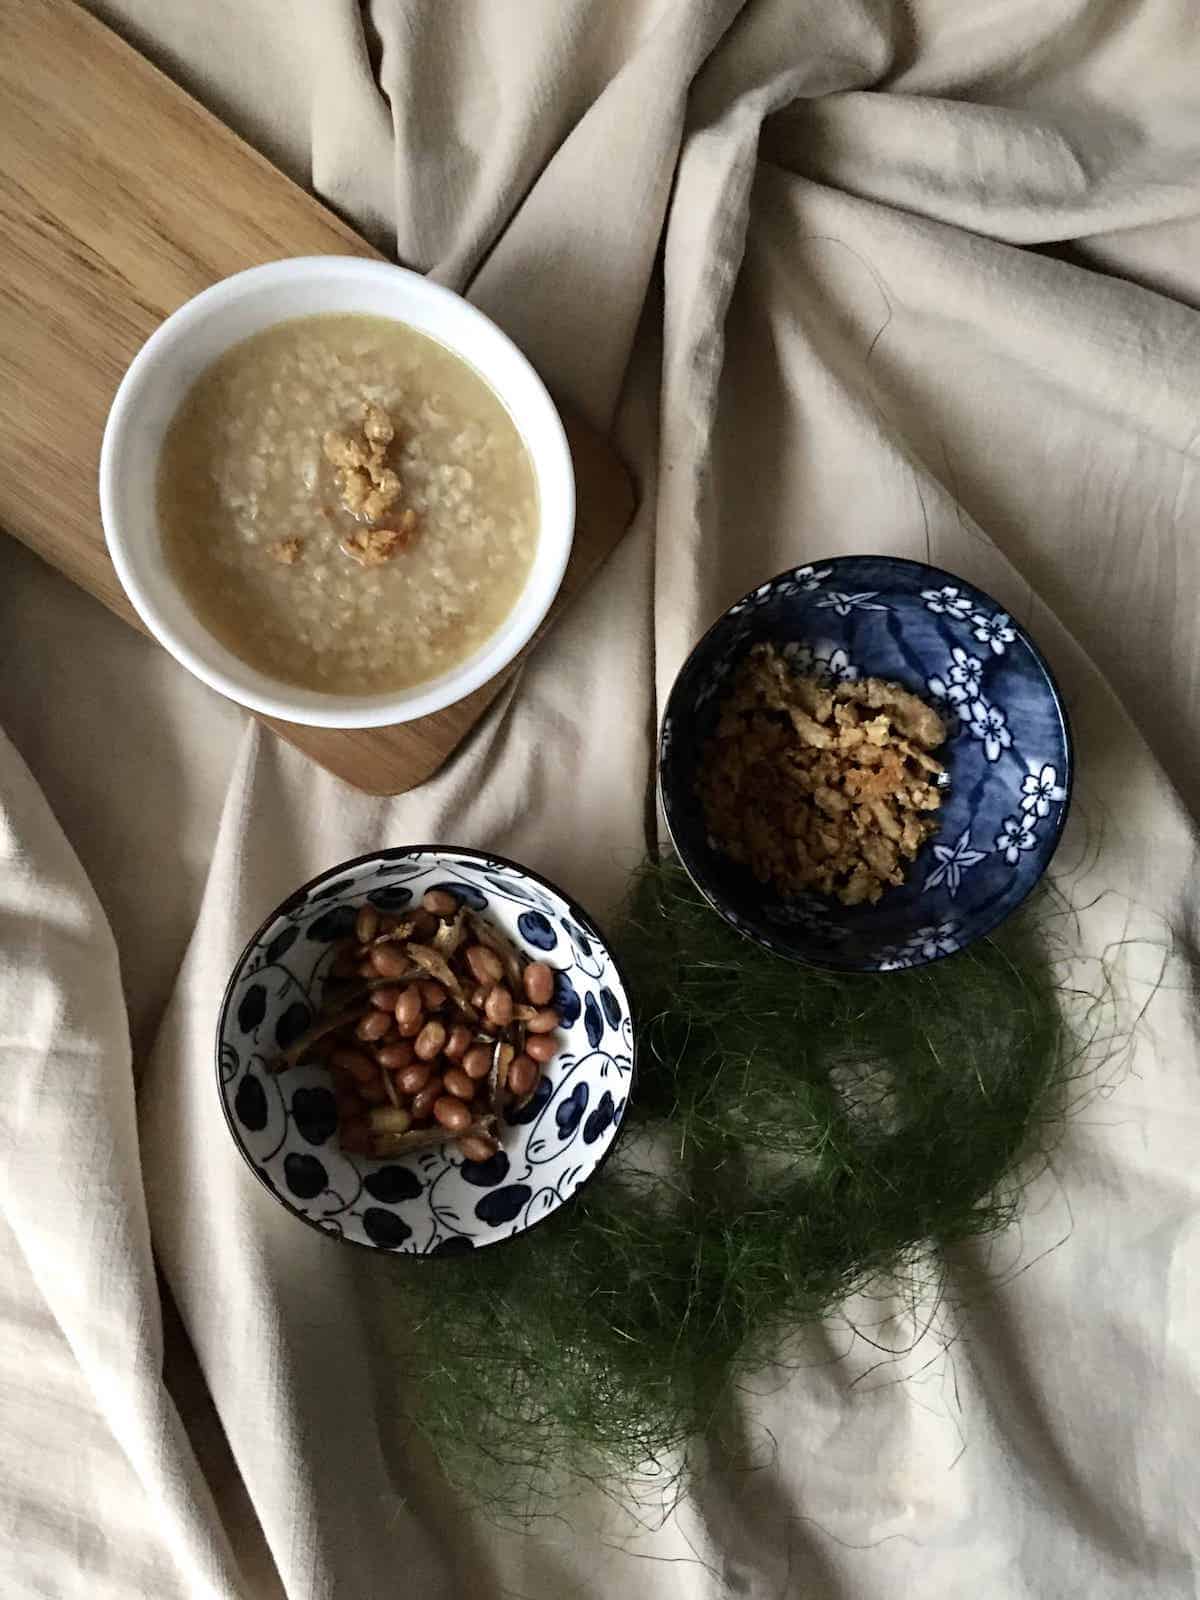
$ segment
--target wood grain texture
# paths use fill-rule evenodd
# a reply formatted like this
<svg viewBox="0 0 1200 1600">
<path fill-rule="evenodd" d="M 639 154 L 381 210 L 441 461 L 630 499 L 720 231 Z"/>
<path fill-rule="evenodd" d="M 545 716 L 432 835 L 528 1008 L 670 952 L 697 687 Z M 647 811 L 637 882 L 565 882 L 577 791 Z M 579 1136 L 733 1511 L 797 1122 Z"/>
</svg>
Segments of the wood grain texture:
<svg viewBox="0 0 1200 1600">
<path fill-rule="evenodd" d="M 139 625 L 106 554 L 97 499 L 98 458 L 107 409 L 128 362 L 157 324 L 180 304 L 221 277 L 269 260 L 304 254 L 377 255 L 365 241 L 260 156 L 102 24 L 67 0 L 0 0 L 0 525 L 128 621 Z M 515 666 L 465 700 L 416 722 L 375 730 L 320 730 L 261 719 L 319 763 L 361 789 L 378 794 L 402 793 L 436 771 L 495 697 Z M 574 552 L 558 598 L 529 652 L 613 549 L 628 527 L 634 503 L 630 480 L 608 444 L 576 417 L 564 415 L 577 477 L 578 510 Z"/>
</svg>

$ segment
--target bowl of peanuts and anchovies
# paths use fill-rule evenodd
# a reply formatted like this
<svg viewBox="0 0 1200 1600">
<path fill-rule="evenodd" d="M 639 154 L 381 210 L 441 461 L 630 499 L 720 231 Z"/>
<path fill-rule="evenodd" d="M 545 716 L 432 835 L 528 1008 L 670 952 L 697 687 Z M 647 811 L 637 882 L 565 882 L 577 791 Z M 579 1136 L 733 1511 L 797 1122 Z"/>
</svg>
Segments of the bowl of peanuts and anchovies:
<svg viewBox="0 0 1200 1600">
<path fill-rule="evenodd" d="M 890 971 L 919 966 L 955 952 L 994 929 L 1032 891 L 1053 858 L 1066 819 L 1074 767 L 1067 712 L 1049 667 L 1025 628 L 998 602 L 962 578 L 921 563 L 892 557 L 837 557 L 788 570 L 741 597 L 694 647 L 670 691 L 660 735 L 659 790 L 668 829 L 683 866 L 715 909 L 742 934 L 791 959 L 838 970 Z"/>
<path fill-rule="evenodd" d="M 254 1175 L 290 1212 L 332 1237 L 387 1251 L 421 1255 L 463 1254 L 518 1234 L 559 1208 L 594 1175 L 614 1146 L 634 1084 L 634 1033 L 628 993 L 615 959 L 591 918 L 550 882 L 506 859 L 461 847 L 391 848 L 338 865 L 298 890 L 264 920 L 239 958 L 224 994 L 215 1041 L 218 1090 L 229 1131 Z"/>
<path fill-rule="evenodd" d="M 183 665 L 215 689 L 254 710 L 297 723 L 337 727 L 383 726 L 422 717 L 470 694 L 509 664 L 541 624 L 559 589 L 573 543 L 575 496 L 571 455 L 556 408 L 529 361 L 494 323 L 455 293 L 397 265 L 351 257 L 306 257 L 268 263 L 219 282 L 173 312 L 136 355 L 114 396 L 102 444 L 99 491 L 106 542 L 119 579 L 146 627 Z"/>
</svg>

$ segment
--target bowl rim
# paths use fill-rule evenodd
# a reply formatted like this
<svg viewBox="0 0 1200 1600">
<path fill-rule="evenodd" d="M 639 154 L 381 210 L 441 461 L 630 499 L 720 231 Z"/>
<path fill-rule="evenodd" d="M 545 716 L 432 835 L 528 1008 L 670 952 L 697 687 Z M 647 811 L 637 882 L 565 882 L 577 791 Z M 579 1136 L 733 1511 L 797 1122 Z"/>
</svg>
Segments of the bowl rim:
<svg viewBox="0 0 1200 1600">
<path fill-rule="evenodd" d="M 1048 661 L 1026 627 L 985 590 L 971 580 L 931 564 L 906 557 L 861 553 L 810 560 L 784 569 L 745 592 L 722 611 L 691 648 L 675 675 L 667 696 L 658 730 L 656 787 L 670 842 L 688 877 L 710 907 L 743 938 L 794 964 L 829 971 L 877 976 L 920 969 L 959 955 L 981 939 L 989 937 L 1024 904 L 1046 875 L 1060 844 L 1073 796 L 1075 773 L 1075 742 L 1063 695 Z M 1049 847 L 1041 869 L 1014 902 L 970 934 L 958 948 L 894 968 L 867 967 L 859 963 L 818 960 L 794 953 L 746 926 L 718 901 L 681 845 L 673 823 L 670 798 L 663 780 L 665 731 L 680 683 L 692 661 L 728 620 L 730 614 L 761 591 L 789 579 L 802 567 L 831 568 L 868 560 L 906 567 L 972 590 L 996 610 L 1007 615 L 1038 666 L 1046 682 L 1063 735 L 1065 755 L 1064 795 L 1053 830 L 1048 833 Z"/>
<path fill-rule="evenodd" d="M 591 930 L 602 945 L 619 979 L 630 1022 L 630 1071 L 624 1109 L 614 1124 L 612 1137 L 599 1159 L 565 1199 L 518 1231 L 493 1240 L 485 1248 L 502 1245 L 522 1237 L 564 1211 L 598 1175 L 619 1144 L 637 1084 L 638 1066 L 636 1012 L 627 975 L 606 933 L 580 903 L 545 876 L 497 852 L 452 845 L 412 844 L 386 847 L 343 860 L 311 878 L 282 899 L 262 921 L 243 946 L 230 971 L 217 1012 L 214 1045 L 214 1061 L 217 1093 L 226 1126 L 238 1153 L 258 1181 L 279 1204 L 329 1242 L 357 1247 L 373 1255 L 408 1259 L 469 1260 L 479 1246 L 472 1245 L 471 1251 L 415 1252 L 390 1248 L 324 1229 L 281 1194 L 252 1159 L 234 1125 L 221 1076 L 221 1045 L 235 986 L 252 951 L 285 905 L 301 896 L 307 897 L 321 882 L 370 862 L 426 854 L 464 857 L 513 869 L 559 897 L 566 905 L 572 918 Z"/>
<path fill-rule="evenodd" d="M 578 506 L 573 457 L 560 412 L 544 381 L 524 352 L 493 319 L 461 295 L 424 275 L 380 258 L 331 254 L 281 257 L 221 278 L 184 301 L 162 320 L 136 351 L 121 377 L 106 417 L 99 458 L 98 497 L 106 548 L 123 591 L 152 637 L 187 670 L 215 691 L 254 712 L 305 726 L 340 728 L 398 726 L 452 706 L 501 675 L 535 636 L 558 597 L 573 549 Z M 156 599 L 135 571 L 121 526 L 119 483 L 121 449 L 146 376 L 161 353 L 248 291 L 291 280 L 319 282 L 323 279 L 397 281 L 406 292 L 447 309 L 461 327 L 484 328 L 532 384 L 539 408 L 540 451 L 554 458 L 562 479 L 563 532 L 554 549 L 544 548 L 541 536 L 522 590 L 504 619 L 473 654 L 478 658 L 468 671 L 455 667 L 407 690 L 359 697 L 357 705 L 323 707 L 318 695 L 255 668 L 225 648 L 239 669 L 271 684 L 270 691 L 243 682 L 238 672 L 202 658 L 165 617 Z M 520 606 L 534 576 L 538 572 L 546 592 L 545 604 L 536 604 L 499 653 L 488 648 Z M 478 372 L 510 413 L 540 484 L 536 458 L 526 432 L 495 384 Z M 426 334 L 476 370 L 464 344 Z M 292 695 L 314 695 L 312 706 L 294 701 Z M 355 700 L 355 696 L 329 695 L 328 700 Z M 262 330 L 293 319 L 283 315 Z M 200 627 L 219 645 L 215 635 L 197 618 Z M 398 313 L 389 319 L 409 326 Z"/>
</svg>

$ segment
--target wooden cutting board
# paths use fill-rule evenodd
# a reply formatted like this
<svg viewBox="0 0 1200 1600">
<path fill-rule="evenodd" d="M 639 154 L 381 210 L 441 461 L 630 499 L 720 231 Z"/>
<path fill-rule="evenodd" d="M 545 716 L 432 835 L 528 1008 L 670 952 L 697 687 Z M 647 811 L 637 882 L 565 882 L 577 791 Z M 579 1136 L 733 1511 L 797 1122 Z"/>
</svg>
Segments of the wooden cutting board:
<svg viewBox="0 0 1200 1600">
<path fill-rule="evenodd" d="M 376 255 L 355 233 L 272 166 L 103 25 L 68 0 L 0 0 L 0 525 L 135 626 L 140 625 L 116 578 L 103 541 L 96 490 L 100 440 L 111 399 L 128 362 L 157 324 L 180 304 L 221 277 L 269 260 L 305 254 Z M 326 730 L 261 719 L 323 766 L 371 794 L 402 793 L 437 771 L 495 697 L 514 667 L 456 705 L 418 721 L 375 730 Z M 576 417 L 564 414 L 577 476 L 578 511 L 574 550 L 559 596 L 530 650 L 625 534 L 635 503 L 629 479 L 607 442 Z"/>
</svg>

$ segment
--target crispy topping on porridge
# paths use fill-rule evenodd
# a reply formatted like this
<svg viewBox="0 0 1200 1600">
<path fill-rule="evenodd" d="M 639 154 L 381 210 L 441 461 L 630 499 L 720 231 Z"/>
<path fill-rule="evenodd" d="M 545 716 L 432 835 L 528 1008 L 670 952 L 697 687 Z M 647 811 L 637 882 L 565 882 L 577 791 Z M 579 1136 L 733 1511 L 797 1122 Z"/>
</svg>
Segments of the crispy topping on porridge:
<svg viewBox="0 0 1200 1600">
<path fill-rule="evenodd" d="M 875 678 L 832 685 L 793 674 L 772 644 L 758 644 L 741 665 L 721 706 L 716 732 L 706 745 L 699 790 L 709 831 L 718 847 L 784 893 L 812 890 L 835 896 L 848 906 L 879 900 L 885 888 L 903 883 L 906 864 L 938 826 L 931 814 L 939 808 L 942 764 L 928 752 L 943 744 L 947 731 L 938 713 L 899 685 Z"/>
<path fill-rule="evenodd" d="M 362 408 L 361 434 L 334 430 L 327 431 L 323 440 L 324 455 L 336 469 L 343 506 L 354 516 L 368 523 L 377 523 L 395 504 L 403 491 L 400 477 L 386 462 L 387 451 L 395 439 L 395 427 L 385 410 L 367 400 Z M 375 564 L 389 556 L 380 556 L 365 564 Z M 394 542 L 389 553 L 403 545 Z M 343 550 L 351 542 L 343 541 Z"/>
<path fill-rule="evenodd" d="M 361 528 L 350 533 L 341 542 L 342 551 L 364 567 L 380 566 L 390 560 L 397 552 L 406 548 L 415 534 L 416 514 L 410 509 L 401 514 L 398 527 Z"/>
<path fill-rule="evenodd" d="M 393 442 L 395 435 L 394 427 L 386 412 L 381 408 L 368 401 L 364 403 L 363 414 L 363 432 L 369 444 L 373 447 L 384 449 Z"/>
<path fill-rule="evenodd" d="M 280 539 L 268 546 L 268 554 L 279 563 L 290 566 L 295 564 L 302 553 L 304 541 L 298 535 L 286 538 Z"/>
</svg>

